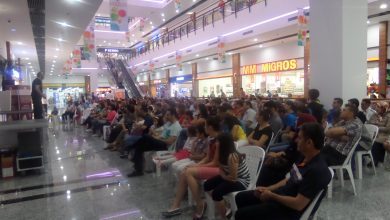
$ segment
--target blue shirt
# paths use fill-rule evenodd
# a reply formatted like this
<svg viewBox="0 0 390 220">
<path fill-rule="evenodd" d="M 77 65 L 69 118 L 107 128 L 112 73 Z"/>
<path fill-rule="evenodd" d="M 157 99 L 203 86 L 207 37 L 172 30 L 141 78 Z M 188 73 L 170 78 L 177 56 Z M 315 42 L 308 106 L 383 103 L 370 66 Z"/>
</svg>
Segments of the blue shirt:
<svg viewBox="0 0 390 220">
<path fill-rule="evenodd" d="M 295 129 L 297 120 L 297 115 L 296 117 L 295 113 L 291 113 L 289 114 L 284 117 L 283 118 L 283 123 L 286 129 L 286 127 L 292 127 L 290 128 Z"/>
</svg>

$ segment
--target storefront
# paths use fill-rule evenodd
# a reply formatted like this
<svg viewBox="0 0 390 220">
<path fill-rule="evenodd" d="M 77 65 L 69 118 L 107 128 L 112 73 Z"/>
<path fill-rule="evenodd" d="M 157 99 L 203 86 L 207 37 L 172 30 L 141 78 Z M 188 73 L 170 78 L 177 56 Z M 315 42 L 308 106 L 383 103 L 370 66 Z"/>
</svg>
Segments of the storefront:
<svg viewBox="0 0 390 220">
<path fill-rule="evenodd" d="M 378 59 L 374 58 L 370 58 L 372 59 L 368 59 L 367 68 L 367 93 L 368 95 L 373 94 L 378 95 L 379 76 L 379 66 Z"/>
<path fill-rule="evenodd" d="M 71 86 L 67 84 L 67 86 L 61 87 L 55 87 L 48 85 L 48 87 L 46 87 L 45 91 L 50 109 L 52 109 L 52 106 L 56 106 L 58 108 L 63 108 L 66 106 L 67 102 L 71 100 L 73 101 L 77 101 L 81 94 L 84 94 L 84 87 L 78 86 Z"/>
<path fill-rule="evenodd" d="M 226 74 L 222 75 L 218 76 L 220 77 L 208 78 L 200 78 L 198 75 L 199 85 L 199 97 L 205 97 L 212 96 L 213 93 L 215 96 L 216 97 L 221 96 L 221 91 L 222 91 L 229 97 L 233 95 L 233 89 L 232 78 L 231 74 Z"/>
<path fill-rule="evenodd" d="M 145 95 L 149 95 L 149 86 L 147 81 L 143 82 L 138 82 L 139 87 L 143 94 Z"/>
<path fill-rule="evenodd" d="M 268 90 L 273 94 L 277 94 L 281 97 L 286 97 L 290 95 L 297 97 L 303 97 L 304 93 L 304 80 L 303 57 L 298 59 L 293 59 L 277 61 L 265 63 L 248 65 L 242 67 L 241 71 L 242 79 L 242 87 L 247 94 L 266 95 Z"/>
<path fill-rule="evenodd" d="M 184 75 L 180 76 L 170 77 L 170 89 L 171 89 L 170 93 L 171 97 L 191 97 L 192 91 L 192 75 Z"/>
<path fill-rule="evenodd" d="M 157 79 L 152 81 L 152 84 L 150 88 L 151 95 L 152 97 L 156 97 L 163 98 L 168 96 L 167 85 L 167 80 L 165 79 Z"/>
</svg>

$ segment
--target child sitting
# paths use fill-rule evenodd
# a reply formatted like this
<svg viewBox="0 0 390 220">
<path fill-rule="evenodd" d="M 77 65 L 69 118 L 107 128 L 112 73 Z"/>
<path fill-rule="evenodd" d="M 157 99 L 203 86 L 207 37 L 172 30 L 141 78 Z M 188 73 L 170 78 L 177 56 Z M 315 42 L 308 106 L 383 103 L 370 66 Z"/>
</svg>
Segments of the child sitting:
<svg viewBox="0 0 390 220">
<path fill-rule="evenodd" d="M 207 135 L 206 133 L 204 124 L 203 123 L 196 126 L 196 136 L 197 138 L 191 149 L 190 156 L 187 158 L 179 160 L 173 163 L 172 166 L 174 173 L 180 173 L 188 166 L 195 164 L 201 160 L 206 156 L 208 148 L 209 143 L 208 142 Z"/>
<path fill-rule="evenodd" d="M 171 164 L 179 160 L 185 159 L 190 157 L 192 147 L 197 138 L 196 135 L 196 128 L 191 126 L 187 130 L 187 135 L 188 137 L 184 145 L 183 149 L 180 150 L 176 152 L 163 151 L 157 152 L 157 155 L 158 156 L 154 157 L 154 161 L 159 165 L 164 165 L 166 166 Z"/>
</svg>

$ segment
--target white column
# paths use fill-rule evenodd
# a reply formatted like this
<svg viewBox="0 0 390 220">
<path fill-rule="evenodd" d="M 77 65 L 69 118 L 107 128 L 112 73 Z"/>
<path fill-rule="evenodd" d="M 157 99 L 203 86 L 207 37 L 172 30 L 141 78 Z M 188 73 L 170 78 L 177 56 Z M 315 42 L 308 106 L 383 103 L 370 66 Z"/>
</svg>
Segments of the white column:
<svg viewBox="0 0 390 220">
<path fill-rule="evenodd" d="M 91 73 L 90 76 L 90 80 L 91 92 L 94 92 L 95 94 L 97 87 L 98 89 L 98 73 Z"/>
<path fill-rule="evenodd" d="M 338 97 L 343 98 L 345 102 L 351 98 L 357 98 L 360 100 L 366 96 L 367 52 L 367 0 L 310 0 L 310 20 L 309 22 L 311 47 L 310 82 L 310 88 L 315 88 L 320 90 L 320 99 L 326 108 L 330 108 L 333 98 Z"/>
</svg>

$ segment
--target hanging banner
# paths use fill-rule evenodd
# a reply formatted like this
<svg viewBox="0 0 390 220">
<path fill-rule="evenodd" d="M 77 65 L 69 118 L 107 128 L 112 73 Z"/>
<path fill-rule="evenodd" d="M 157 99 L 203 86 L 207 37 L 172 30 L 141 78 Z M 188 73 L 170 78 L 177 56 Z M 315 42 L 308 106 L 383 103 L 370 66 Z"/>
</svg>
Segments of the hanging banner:
<svg viewBox="0 0 390 220">
<path fill-rule="evenodd" d="M 181 0 L 174 0 L 174 3 L 176 12 L 179 12 L 181 9 Z"/>
<path fill-rule="evenodd" d="M 95 57 L 96 57 L 95 42 L 94 28 L 94 24 L 92 21 L 91 23 L 84 32 L 83 37 L 84 41 L 84 45 L 82 53 L 83 54 L 82 58 L 83 58 L 86 60 L 90 60 Z"/>
<path fill-rule="evenodd" d="M 155 69 L 155 65 L 153 61 L 151 60 L 149 63 L 149 68 L 150 72 L 152 72 L 153 73 Z"/>
<path fill-rule="evenodd" d="M 140 32 L 144 31 L 145 23 L 145 18 L 140 18 L 139 25 L 139 30 Z"/>
<path fill-rule="evenodd" d="M 72 69 L 72 60 L 70 57 L 65 63 L 63 69 L 63 75 L 66 75 L 71 73 Z"/>
<path fill-rule="evenodd" d="M 305 46 L 306 44 L 306 40 L 308 31 L 307 22 L 307 17 L 306 17 L 304 9 L 301 8 L 299 9 L 298 10 L 298 46 Z"/>
<path fill-rule="evenodd" d="M 181 64 L 182 60 L 182 55 L 180 51 L 176 51 L 176 65 L 180 72 L 182 69 L 182 62 Z"/>
<path fill-rule="evenodd" d="M 72 67 L 75 68 L 81 68 L 81 52 L 80 47 L 76 47 L 72 52 L 72 63 L 73 63 Z"/>
<path fill-rule="evenodd" d="M 217 52 L 218 54 L 218 59 L 220 63 L 225 63 L 226 61 L 226 54 L 225 45 L 225 41 L 224 37 L 220 36 L 218 38 Z"/>
<path fill-rule="evenodd" d="M 127 4 L 127 0 L 110 0 L 110 8 L 111 20 L 111 24 L 110 26 L 112 31 L 127 31 L 128 29 L 128 23 Z"/>
</svg>

